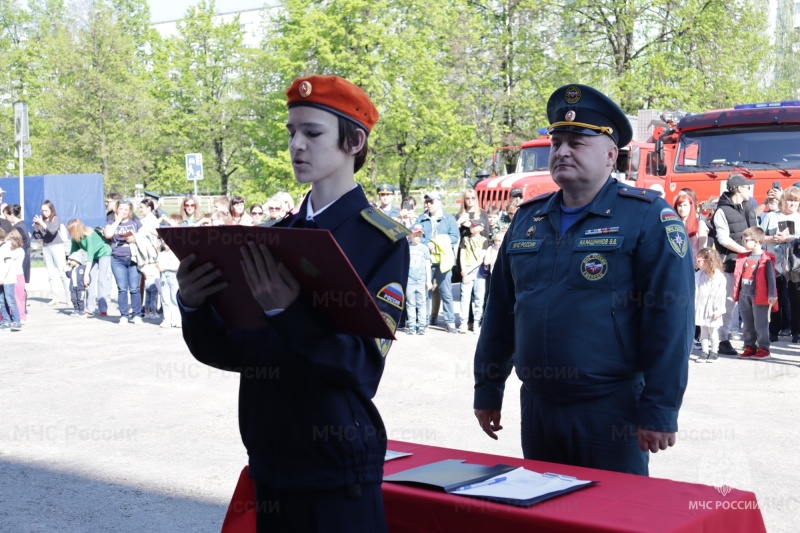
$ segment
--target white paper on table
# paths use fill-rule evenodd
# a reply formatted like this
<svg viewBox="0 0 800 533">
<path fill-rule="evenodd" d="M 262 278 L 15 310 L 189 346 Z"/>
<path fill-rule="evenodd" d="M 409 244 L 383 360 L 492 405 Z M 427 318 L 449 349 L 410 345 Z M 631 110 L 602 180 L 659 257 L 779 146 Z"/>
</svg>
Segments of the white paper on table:
<svg viewBox="0 0 800 533">
<path fill-rule="evenodd" d="M 528 500 L 549 494 L 571 489 L 590 484 L 593 481 L 579 480 L 570 476 L 563 476 L 555 474 L 541 474 L 521 467 L 502 475 L 488 479 L 474 487 L 466 489 L 456 489 L 453 493 L 459 495 L 490 497 L 515 500 Z M 505 480 L 496 481 L 504 476 Z"/>
<path fill-rule="evenodd" d="M 399 458 L 413 455 L 412 453 L 395 451 L 390 450 L 386 449 L 384 462 Z"/>
</svg>

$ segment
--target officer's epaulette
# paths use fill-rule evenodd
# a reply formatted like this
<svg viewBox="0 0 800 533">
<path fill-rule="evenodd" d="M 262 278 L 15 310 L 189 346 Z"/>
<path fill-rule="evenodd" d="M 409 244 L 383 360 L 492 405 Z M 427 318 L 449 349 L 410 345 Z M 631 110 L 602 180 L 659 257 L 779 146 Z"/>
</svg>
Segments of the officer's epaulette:
<svg viewBox="0 0 800 533">
<path fill-rule="evenodd" d="M 631 187 L 626 186 L 618 188 L 618 195 L 627 197 L 634 198 L 651 203 L 661 196 L 659 192 L 651 189 Z"/>
<path fill-rule="evenodd" d="M 556 191 L 549 191 L 551 192 L 547 192 L 521 203 L 520 207 L 524 205 L 530 204 L 538 201 L 547 199 L 556 194 Z"/>
<path fill-rule="evenodd" d="M 394 242 L 398 241 L 410 234 L 410 230 L 375 208 L 370 207 L 362 210 L 361 214 L 363 218 L 378 229 Z"/>
</svg>

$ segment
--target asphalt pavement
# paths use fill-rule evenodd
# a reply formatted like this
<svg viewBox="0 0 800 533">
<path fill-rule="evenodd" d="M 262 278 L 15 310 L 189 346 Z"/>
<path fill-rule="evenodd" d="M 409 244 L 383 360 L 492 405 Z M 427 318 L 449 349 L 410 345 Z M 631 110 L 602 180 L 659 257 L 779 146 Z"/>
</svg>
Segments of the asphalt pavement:
<svg viewBox="0 0 800 533">
<path fill-rule="evenodd" d="M 218 532 L 239 473 L 247 458 L 239 437 L 236 412 L 238 381 L 235 374 L 218 371 L 197 363 L 187 351 L 179 329 L 162 329 L 151 320 L 137 326 L 118 326 L 117 305 L 112 302 L 110 317 L 81 319 L 70 317 L 66 306 L 49 307 L 45 271 L 38 267 L 29 286 L 29 319 L 20 332 L 0 332 L 0 532 Z M 769 532 L 797 532 L 796 516 L 800 513 L 800 462 L 794 448 L 799 445 L 800 347 L 783 338 L 773 346 L 773 359 L 764 362 L 723 358 L 713 364 L 690 364 L 690 379 L 679 421 L 680 430 L 675 448 L 650 456 L 651 476 L 722 487 L 727 486 L 756 492 Z M 477 334 L 449 334 L 434 327 L 424 336 L 399 335 L 388 356 L 386 370 L 376 401 L 392 439 L 520 457 L 518 383 L 514 377 L 508 382 L 500 441 L 489 440 L 480 430 L 472 412 L 472 361 Z"/>
</svg>

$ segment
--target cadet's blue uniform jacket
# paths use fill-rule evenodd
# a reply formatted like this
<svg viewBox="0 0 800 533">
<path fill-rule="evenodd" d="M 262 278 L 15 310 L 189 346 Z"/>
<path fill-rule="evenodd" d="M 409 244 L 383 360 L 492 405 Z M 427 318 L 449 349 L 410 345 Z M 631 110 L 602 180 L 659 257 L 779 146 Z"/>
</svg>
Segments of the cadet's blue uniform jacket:
<svg viewBox="0 0 800 533">
<path fill-rule="evenodd" d="M 629 187 L 610 179 L 576 222 L 560 238 L 561 192 L 534 199 L 521 205 L 506 235 L 492 275 L 489 298 L 474 361 L 476 409 L 501 409 L 505 382 L 513 364 L 520 379 L 535 393 L 553 401 L 599 398 L 625 383 L 645 382 L 639 401 L 638 424 L 645 428 L 667 432 L 677 431 L 678 412 L 687 382 L 688 359 L 694 328 L 694 281 L 691 254 L 684 226 L 670 206 L 653 191 Z"/>
<path fill-rule="evenodd" d="M 213 367 L 240 372 L 239 421 L 241 435 L 249 455 L 250 475 L 263 484 L 278 489 L 322 489 L 381 482 L 386 443 L 385 427 L 371 400 L 377 391 L 390 341 L 335 333 L 315 313 L 310 302 L 299 298 L 284 311 L 272 317 L 264 317 L 264 328 L 259 330 L 237 330 L 226 327 L 210 304 L 189 312 L 182 309 L 184 337 L 191 352 L 200 361 Z M 372 209 L 361 187 L 357 186 L 315 217 L 313 225 L 306 222 L 307 197 L 296 215 L 289 216 L 277 224 L 286 227 L 317 227 L 330 230 L 394 330 L 401 315 L 409 266 L 409 254 L 405 228 Z M 401 295 L 398 307 L 395 297 Z"/>
</svg>

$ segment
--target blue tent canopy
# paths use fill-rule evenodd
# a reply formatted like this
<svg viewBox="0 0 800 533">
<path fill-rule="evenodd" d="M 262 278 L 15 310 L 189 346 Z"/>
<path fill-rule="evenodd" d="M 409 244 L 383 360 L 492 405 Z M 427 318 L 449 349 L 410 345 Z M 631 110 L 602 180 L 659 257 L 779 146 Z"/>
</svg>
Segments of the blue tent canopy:
<svg viewBox="0 0 800 533">
<path fill-rule="evenodd" d="M 29 230 L 33 232 L 32 217 L 40 212 L 40 206 L 44 200 L 50 200 L 54 205 L 60 220 L 66 225 L 68 221 L 74 218 L 80 219 L 88 227 L 104 226 L 106 222 L 103 176 L 99 174 L 79 174 L 28 176 L 24 178 L 24 191 L 25 195 L 24 212 L 25 222 Z M 20 204 L 19 178 L 9 178 L 0 178 L 0 187 L 6 191 L 2 202 L 9 204 Z"/>
</svg>

